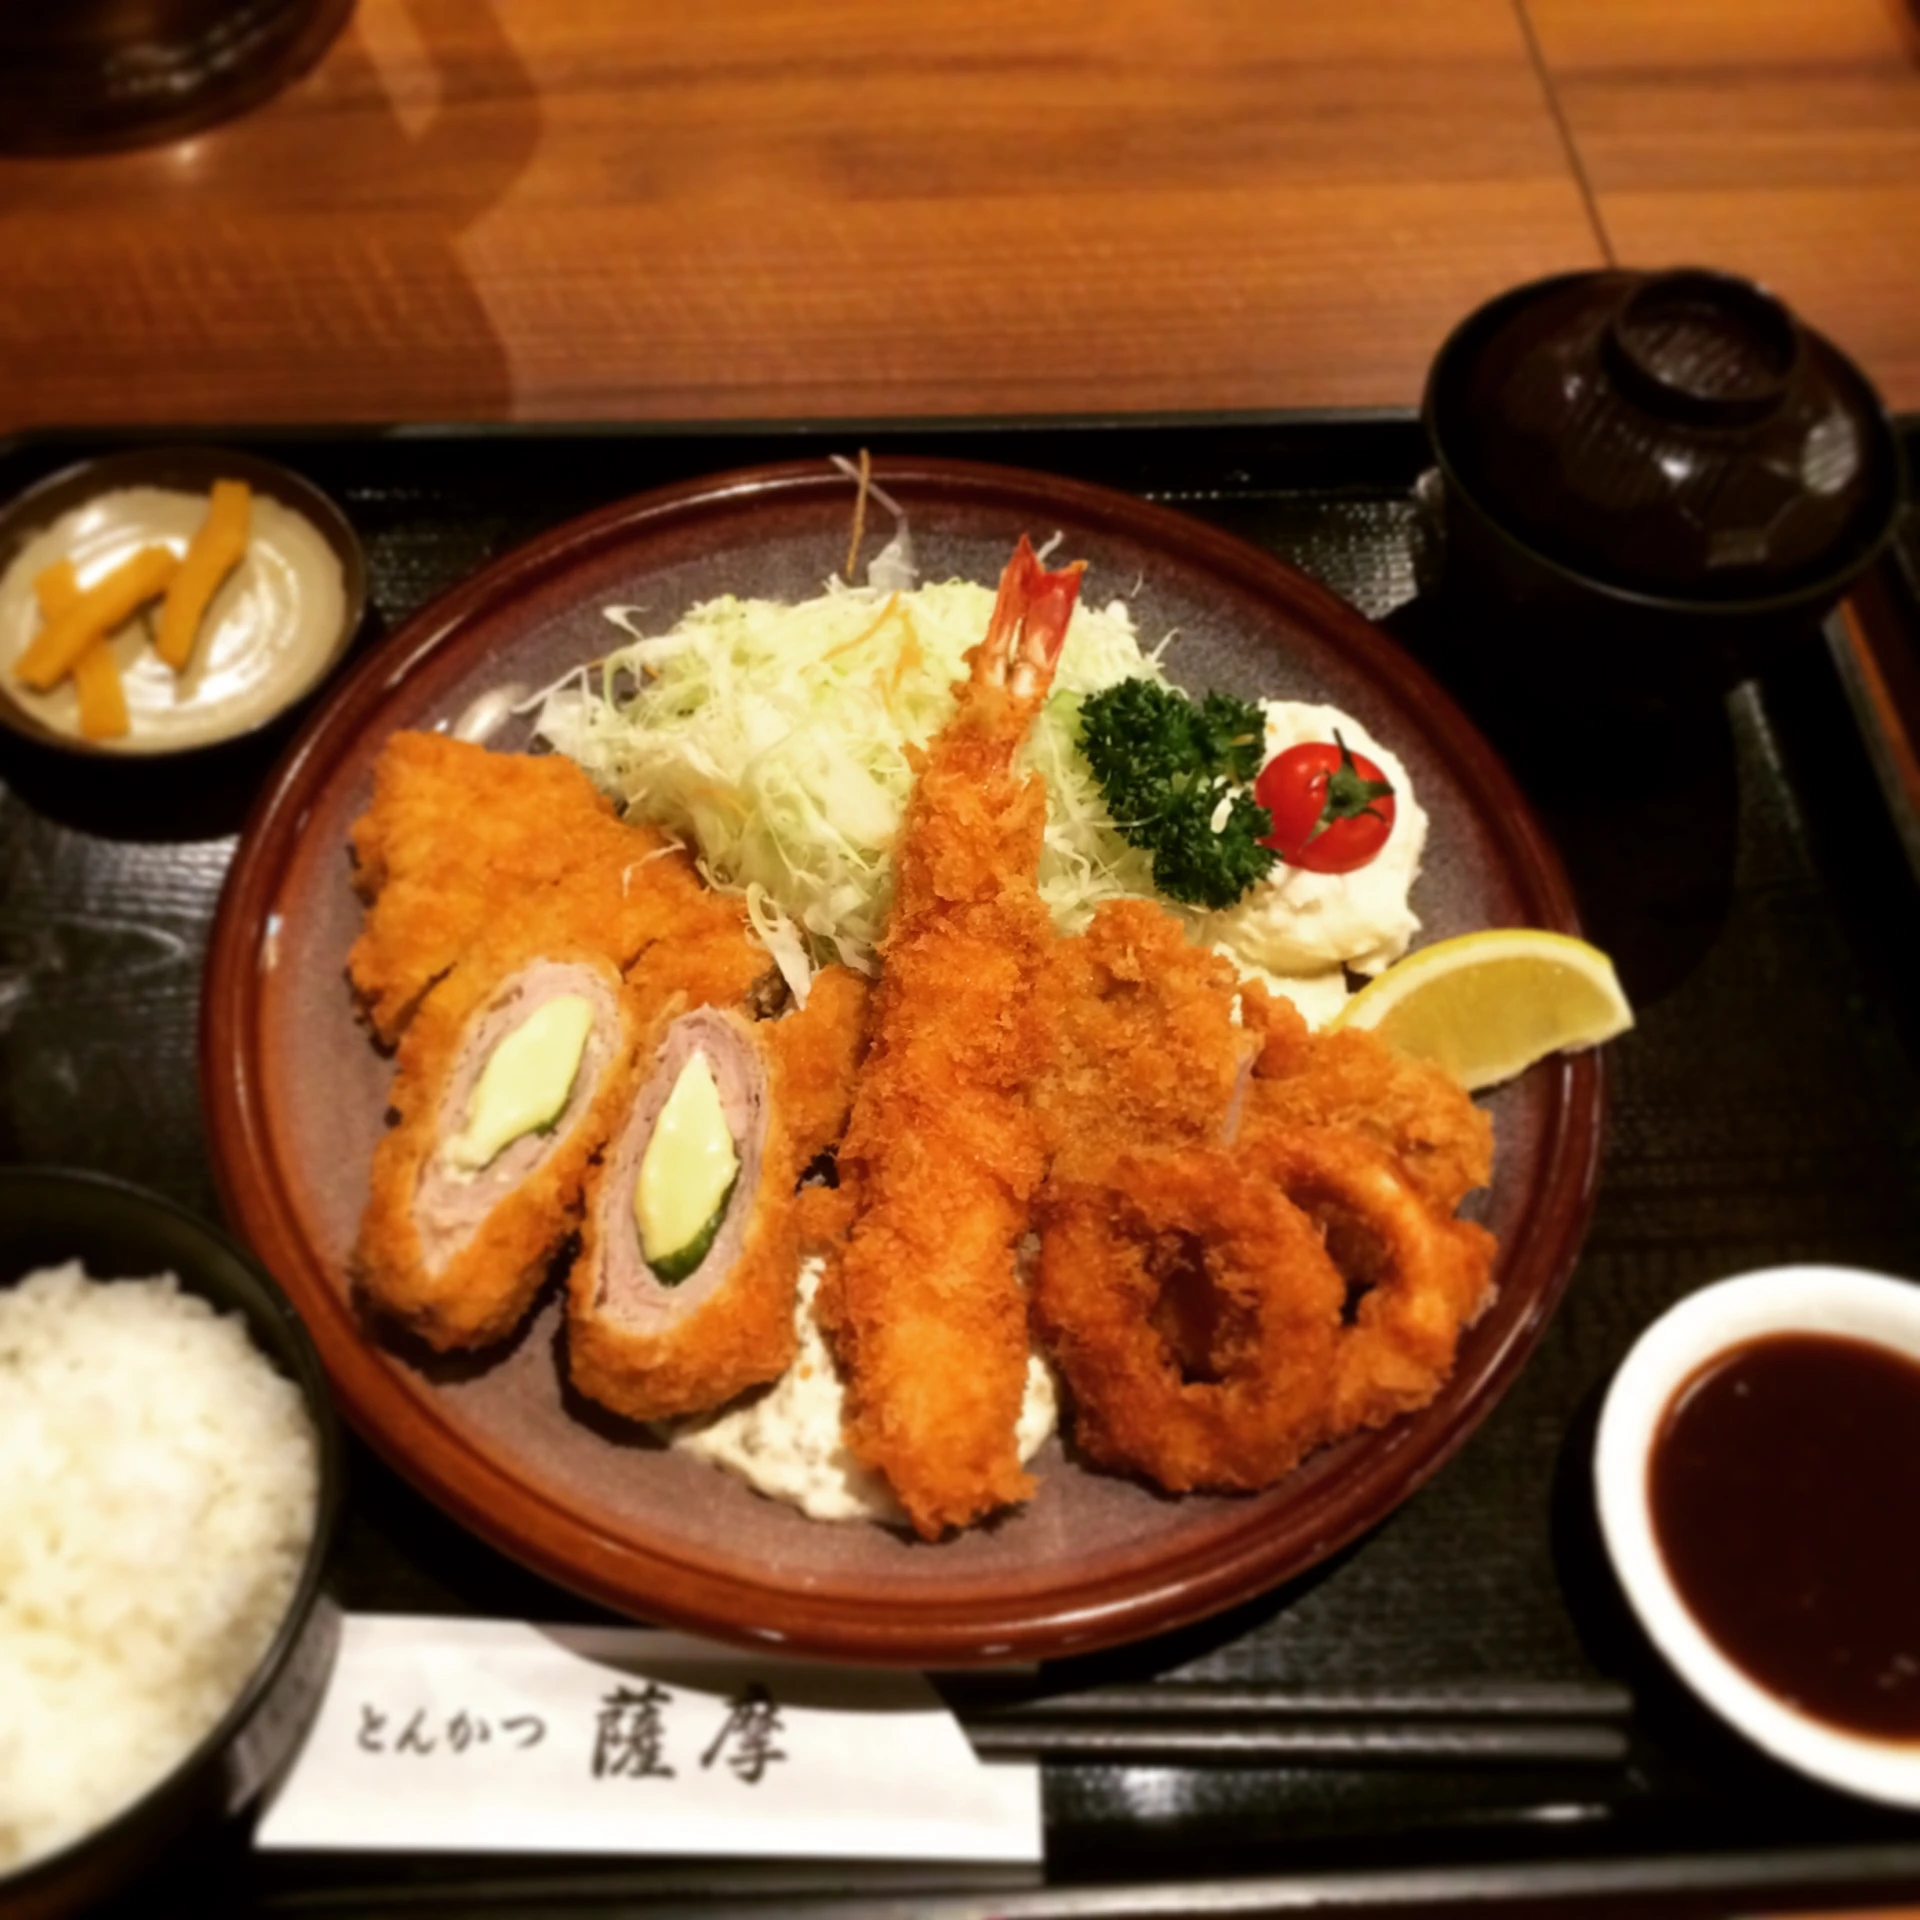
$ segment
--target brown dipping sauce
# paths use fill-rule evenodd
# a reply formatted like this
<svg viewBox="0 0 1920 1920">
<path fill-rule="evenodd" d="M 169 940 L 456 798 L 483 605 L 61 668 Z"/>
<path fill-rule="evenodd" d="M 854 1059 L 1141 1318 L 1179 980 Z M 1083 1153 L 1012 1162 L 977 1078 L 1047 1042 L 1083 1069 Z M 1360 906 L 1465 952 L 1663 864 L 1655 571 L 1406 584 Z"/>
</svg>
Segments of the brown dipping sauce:
<svg viewBox="0 0 1920 1920">
<path fill-rule="evenodd" d="M 1665 1412 L 1652 1450 L 1648 1486 L 1655 1538 L 1680 1595 L 1709 1637 L 1756 1682 L 1808 1714 L 1857 1734 L 1893 1739 L 1920 1739 L 1920 1364 L 1891 1349 L 1852 1338 L 1791 1332 L 1754 1340 L 1713 1359 L 1681 1387 Z"/>
</svg>

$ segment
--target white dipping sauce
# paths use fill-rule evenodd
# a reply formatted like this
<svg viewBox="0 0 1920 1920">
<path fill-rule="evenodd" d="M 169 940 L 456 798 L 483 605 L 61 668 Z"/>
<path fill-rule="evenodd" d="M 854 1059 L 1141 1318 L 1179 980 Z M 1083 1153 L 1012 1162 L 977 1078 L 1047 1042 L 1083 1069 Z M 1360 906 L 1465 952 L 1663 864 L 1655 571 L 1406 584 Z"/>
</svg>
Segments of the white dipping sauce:
<svg viewBox="0 0 1920 1920">
<path fill-rule="evenodd" d="M 766 1496 L 791 1504 L 815 1520 L 873 1520 L 904 1525 L 907 1517 L 881 1474 L 853 1458 L 842 1439 L 844 1389 L 811 1306 L 823 1266 L 816 1258 L 802 1265 L 796 1314 L 799 1349 L 789 1370 L 770 1386 L 714 1415 L 699 1417 L 676 1428 L 672 1445 L 726 1469 Z M 1015 1435 L 1022 1463 L 1032 1459 L 1057 1424 L 1057 1393 L 1046 1362 L 1036 1353 L 1029 1356 L 1026 1391 Z"/>
<path fill-rule="evenodd" d="M 158 599 L 112 634 L 110 642 L 123 677 L 131 727 L 127 735 L 90 744 L 125 753 L 170 751 L 231 738 L 262 724 L 310 688 L 323 675 L 337 649 L 346 612 L 345 583 L 336 553 L 310 520 L 257 490 L 252 496 L 250 541 L 246 553 L 208 604 L 188 672 L 178 677 L 151 648 Z M 160 544 L 181 555 L 208 513 L 207 494 L 134 487 L 105 493 L 68 512 L 31 538 L 0 578 L 0 669 L 9 697 L 39 722 L 78 739 L 78 701 L 70 676 L 42 695 L 15 680 L 11 668 L 45 624 L 32 587 L 35 577 L 64 557 L 73 561 L 82 589 L 91 587 L 141 547 Z"/>
</svg>

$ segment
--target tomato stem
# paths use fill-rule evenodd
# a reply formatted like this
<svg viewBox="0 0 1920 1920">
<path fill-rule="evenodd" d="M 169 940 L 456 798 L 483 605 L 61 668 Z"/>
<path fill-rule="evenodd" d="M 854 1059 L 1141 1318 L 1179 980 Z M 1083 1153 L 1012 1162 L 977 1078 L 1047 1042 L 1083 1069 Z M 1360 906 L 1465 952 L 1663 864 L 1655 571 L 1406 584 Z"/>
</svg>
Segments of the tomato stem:
<svg viewBox="0 0 1920 1920">
<path fill-rule="evenodd" d="M 1365 816 L 1386 822 L 1386 817 L 1372 803 L 1377 800 L 1393 797 L 1393 789 L 1386 780 L 1368 780 L 1361 775 L 1339 730 L 1335 728 L 1333 737 L 1340 753 L 1340 765 L 1327 773 L 1324 802 L 1313 827 L 1301 845 L 1308 845 L 1327 829 L 1338 822 Z"/>
</svg>

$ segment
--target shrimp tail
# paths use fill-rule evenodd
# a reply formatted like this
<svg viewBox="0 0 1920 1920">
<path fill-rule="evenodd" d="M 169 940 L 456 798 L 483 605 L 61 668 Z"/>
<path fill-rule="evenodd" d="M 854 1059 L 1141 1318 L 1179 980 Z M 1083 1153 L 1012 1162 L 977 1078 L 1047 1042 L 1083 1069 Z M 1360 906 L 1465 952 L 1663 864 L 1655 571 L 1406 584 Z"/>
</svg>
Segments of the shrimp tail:
<svg viewBox="0 0 1920 1920">
<path fill-rule="evenodd" d="M 958 720 L 963 729 L 972 726 L 1017 746 L 1050 689 L 1087 563 L 1078 560 L 1056 571 L 1045 569 L 1024 532 L 1002 574 L 985 637 L 968 653 L 970 676 L 960 687 Z"/>
</svg>

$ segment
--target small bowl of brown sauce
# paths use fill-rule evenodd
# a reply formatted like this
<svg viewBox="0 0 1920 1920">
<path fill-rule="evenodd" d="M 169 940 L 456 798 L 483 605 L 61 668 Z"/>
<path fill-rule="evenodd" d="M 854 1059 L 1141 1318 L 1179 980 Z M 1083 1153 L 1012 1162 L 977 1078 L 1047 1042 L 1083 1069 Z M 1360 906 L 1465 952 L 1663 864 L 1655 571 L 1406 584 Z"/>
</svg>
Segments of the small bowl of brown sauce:
<svg viewBox="0 0 1920 1920">
<path fill-rule="evenodd" d="M 1612 1381 L 1595 1444 L 1600 1529 L 1627 1596 L 1655 1645 L 1708 1707 L 1776 1759 L 1828 1784 L 1885 1804 L 1920 1807 L 1920 1309 L 1920 1284 L 1841 1267 L 1799 1266 L 1759 1271 L 1712 1285 L 1680 1302 L 1644 1333 Z"/>
</svg>

